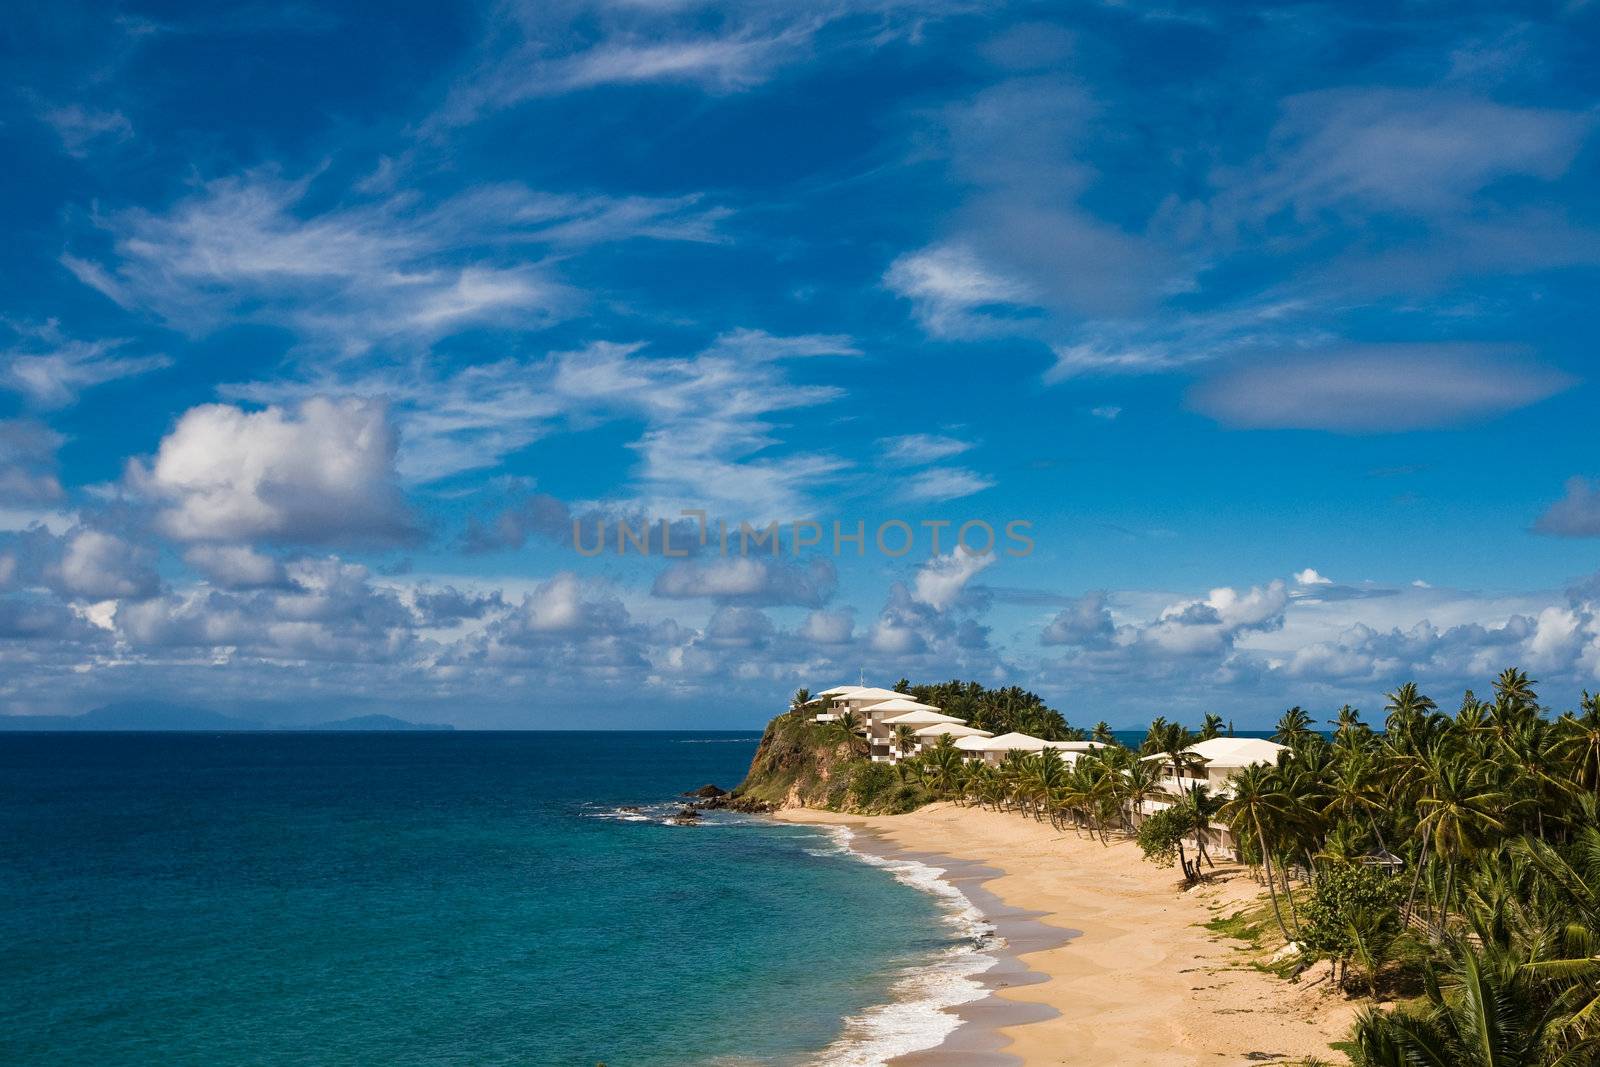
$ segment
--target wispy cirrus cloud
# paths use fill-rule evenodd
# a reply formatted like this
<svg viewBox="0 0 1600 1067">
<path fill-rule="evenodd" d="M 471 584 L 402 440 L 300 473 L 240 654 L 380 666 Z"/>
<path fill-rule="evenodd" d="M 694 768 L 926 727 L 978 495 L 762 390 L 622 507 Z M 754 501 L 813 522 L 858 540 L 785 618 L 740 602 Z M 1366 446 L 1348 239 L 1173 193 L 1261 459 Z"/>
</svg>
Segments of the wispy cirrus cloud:
<svg viewBox="0 0 1600 1067">
<path fill-rule="evenodd" d="M 288 326 L 315 347 L 351 357 L 387 342 L 414 348 L 469 326 L 486 323 L 535 329 L 572 314 L 584 297 L 561 279 L 550 257 L 603 243 L 638 238 L 679 241 L 714 241 L 720 213 L 692 197 L 658 198 L 553 195 L 510 184 L 480 186 L 427 205 L 410 193 L 362 196 L 320 211 L 308 206 L 313 177 L 291 180 L 261 169 L 207 182 L 163 211 L 133 208 L 101 214 L 96 221 L 113 242 L 109 258 L 67 253 L 61 261 L 79 280 L 125 308 L 149 311 L 192 333 L 204 333 L 231 319 L 244 318 Z"/>
<path fill-rule="evenodd" d="M 972 443 L 945 435 L 920 433 L 879 439 L 878 444 L 885 461 L 898 465 L 917 465 L 934 462 L 967 452 L 974 447 Z"/>
<path fill-rule="evenodd" d="M 129 342 L 119 339 L 86 341 L 65 337 L 56 323 L 52 321 L 39 326 L 15 323 L 9 324 L 18 337 L 14 347 L 0 352 L 0 386 L 22 394 L 37 408 L 52 409 L 65 407 L 75 402 L 84 390 L 113 381 L 136 376 L 172 365 L 166 355 L 132 355 L 123 353 Z"/>
<path fill-rule="evenodd" d="M 583 3 L 556 5 L 529 2 L 502 4 L 489 32 L 480 41 L 473 61 L 423 128 L 434 134 L 531 100 L 605 86 L 682 85 L 710 94 L 738 93 L 762 85 L 815 52 L 819 35 L 828 32 L 832 49 L 872 50 L 898 40 L 914 39 L 924 24 L 971 8 L 959 2 L 909 4 L 900 0 L 869 0 L 844 3 L 798 4 L 777 0 L 728 6 L 697 3 Z M 584 15 L 583 30 L 574 33 L 573 14 Z"/>
<path fill-rule="evenodd" d="M 397 470 L 409 482 L 428 482 L 496 464 L 507 455 L 563 427 L 615 420 L 639 420 L 641 431 L 628 447 L 634 458 L 633 476 L 614 493 L 653 514 L 676 515 L 681 508 L 707 508 L 734 520 L 791 519 L 804 513 L 812 491 L 847 469 L 846 460 L 823 450 L 777 451 L 783 439 L 780 415 L 816 407 L 844 396 L 839 386 L 799 383 L 786 370 L 792 360 L 859 354 L 850 339 L 835 335 L 774 335 L 756 330 L 733 330 L 717 336 L 702 351 L 686 357 L 659 356 L 643 343 L 596 342 L 582 348 L 524 360 L 511 359 L 453 368 L 422 361 L 380 371 L 325 370 L 305 379 L 241 383 L 223 387 L 223 395 L 260 404 L 296 403 L 315 395 L 386 398 L 399 432 Z"/>
</svg>

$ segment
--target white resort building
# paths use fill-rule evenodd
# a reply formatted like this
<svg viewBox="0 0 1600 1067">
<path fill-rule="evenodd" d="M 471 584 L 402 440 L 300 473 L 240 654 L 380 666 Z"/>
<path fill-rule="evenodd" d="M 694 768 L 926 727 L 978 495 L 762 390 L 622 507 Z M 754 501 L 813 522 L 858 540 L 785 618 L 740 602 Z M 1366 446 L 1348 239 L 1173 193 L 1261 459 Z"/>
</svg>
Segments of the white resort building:
<svg viewBox="0 0 1600 1067">
<path fill-rule="evenodd" d="M 896 690 L 856 685 L 840 685 L 821 692 L 815 700 L 822 708 L 814 716 L 817 723 L 837 722 L 846 711 L 858 720 L 857 732 L 867 740 L 869 758 L 875 762 L 895 763 L 935 747 L 942 737 L 949 736 L 964 759 L 998 766 L 1012 751 L 1033 754 L 1054 748 L 1069 765 L 1085 753 L 1107 746 L 1101 741 L 1052 741 L 1017 732 L 994 735 Z M 1166 797 L 1143 799 L 1130 814 L 1135 824 L 1172 804 L 1197 786 L 1204 786 L 1213 797 L 1231 798 L 1228 781 L 1235 772 L 1253 765 L 1275 765 L 1287 747 L 1261 738 L 1216 737 L 1189 745 L 1175 769 L 1170 754 L 1154 754 L 1141 757 L 1142 761 L 1162 765 L 1161 787 Z M 1206 848 L 1236 854 L 1235 843 L 1226 827 L 1212 822 L 1206 835 Z"/>
<path fill-rule="evenodd" d="M 1199 786 L 1205 787 L 1211 796 L 1230 799 L 1232 794 L 1227 782 L 1234 773 L 1246 767 L 1258 765 L 1276 765 L 1281 753 L 1289 751 L 1286 746 L 1261 738 L 1217 737 L 1195 743 L 1182 751 L 1188 758 L 1174 770 L 1170 755 L 1158 753 L 1142 757 L 1143 761 L 1164 764 L 1160 785 L 1174 800 L 1147 799 L 1140 803 L 1136 821 L 1169 807 L 1177 798 Z M 1227 827 L 1211 822 L 1206 842 L 1208 849 L 1220 849 L 1237 856 L 1236 843 Z M 1190 848 L 1197 843 L 1189 840 Z"/>
</svg>

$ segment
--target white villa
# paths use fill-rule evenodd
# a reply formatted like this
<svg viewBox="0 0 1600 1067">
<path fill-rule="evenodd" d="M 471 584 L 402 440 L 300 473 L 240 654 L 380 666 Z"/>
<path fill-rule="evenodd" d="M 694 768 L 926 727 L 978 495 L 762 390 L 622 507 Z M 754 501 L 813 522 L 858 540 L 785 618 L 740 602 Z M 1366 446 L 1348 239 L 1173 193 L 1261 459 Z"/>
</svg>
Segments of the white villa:
<svg viewBox="0 0 1600 1067">
<path fill-rule="evenodd" d="M 1166 763 L 1161 783 L 1164 790 L 1175 798 L 1199 786 L 1205 786 L 1211 795 L 1227 799 L 1232 796 L 1227 780 L 1238 770 L 1255 765 L 1276 765 L 1280 754 L 1288 750 L 1287 746 L 1259 738 L 1217 737 L 1195 743 L 1182 751 L 1194 757 L 1194 762 L 1178 767 L 1179 775 L 1173 776 L 1170 758 L 1163 753 L 1141 757 L 1144 762 Z M 1206 840 L 1207 848 L 1218 848 L 1237 854 L 1231 832 L 1224 826 L 1212 822 Z M 1136 814 L 1139 819 L 1171 806 L 1172 800 L 1145 799 Z"/>
<path fill-rule="evenodd" d="M 859 730 L 866 737 L 871 761 L 894 763 L 934 747 L 944 735 L 951 736 L 964 758 L 998 764 L 1009 751 L 1038 752 L 1048 748 L 1059 750 L 1069 763 L 1082 753 L 1106 746 L 1097 741 L 1050 741 L 1015 732 L 995 737 L 989 732 L 970 726 L 965 719 L 941 713 L 943 709 L 916 701 L 908 695 L 892 690 L 865 686 L 841 685 L 822 691 L 817 697 L 824 707 L 813 716 L 818 723 L 836 722 L 844 712 L 852 712 L 861 722 Z M 903 751 L 895 736 L 900 725 L 910 727 L 914 738 L 910 748 Z"/>
<path fill-rule="evenodd" d="M 1013 750 L 1031 754 L 1054 748 L 1068 764 L 1106 744 L 1095 741 L 1051 741 L 1017 732 L 995 736 L 895 690 L 857 685 L 841 685 L 822 691 L 816 699 L 823 707 L 814 717 L 817 722 L 835 722 L 847 711 L 859 719 L 858 732 L 866 738 L 871 761 L 893 763 L 929 750 L 948 735 L 964 759 L 999 766 Z M 1160 785 L 1167 797 L 1144 799 L 1131 814 L 1135 823 L 1167 807 L 1197 786 L 1205 786 L 1212 796 L 1230 798 L 1228 779 L 1238 770 L 1255 765 L 1275 765 L 1287 746 L 1259 738 L 1216 737 L 1196 743 L 1183 750 L 1190 758 L 1174 774 L 1169 756 L 1160 753 L 1141 757 L 1143 761 L 1164 765 Z M 1212 823 L 1206 835 L 1207 848 L 1237 853 L 1228 828 Z M 903 750 L 896 732 L 899 726 L 911 727 L 912 742 Z"/>
</svg>

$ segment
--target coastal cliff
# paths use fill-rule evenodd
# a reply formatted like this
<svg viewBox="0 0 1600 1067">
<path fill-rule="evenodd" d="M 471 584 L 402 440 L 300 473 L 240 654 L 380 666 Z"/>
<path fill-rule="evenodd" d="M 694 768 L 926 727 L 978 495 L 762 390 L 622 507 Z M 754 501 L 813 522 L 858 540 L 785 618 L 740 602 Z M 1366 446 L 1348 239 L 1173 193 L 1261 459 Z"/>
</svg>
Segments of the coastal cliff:
<svg viewBox="0 0 1600 1067">
<path fill-rule="evenodd" d="M 719 805 L 743 811 L 762 812 L 801 807 L 865 814 L 889 814 L 914 810 L 933 799 L 919 783 L 903 780 L 891 765 L 871 762 L 834 726 L 813 722 L 810 716 L 791 713 L 780 714 L 768 724 L 743 782 Z"/>
</svg>

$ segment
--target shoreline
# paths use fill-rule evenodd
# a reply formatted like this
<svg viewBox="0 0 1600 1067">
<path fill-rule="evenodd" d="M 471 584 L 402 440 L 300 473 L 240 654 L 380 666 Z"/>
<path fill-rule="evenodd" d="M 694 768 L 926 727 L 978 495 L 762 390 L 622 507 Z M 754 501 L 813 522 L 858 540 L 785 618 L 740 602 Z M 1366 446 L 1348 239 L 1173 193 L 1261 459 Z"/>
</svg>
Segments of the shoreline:
<svg viewBox="0 0 1600 1067">
<path fill-rule="evenodd" d="M 1172 873 L 1145 863 L 1130 841 L 1100 842 L 1020 816 L 941 803 L 899 816 L 855 816 L 811 809 L 787 809 L 768 816 L 782 822 L 847 827 L 869 846 L 861 851 L 934 865 L 997 929 L 996 963 L 975 977 L 988 994 L 945 1011 L 960 1020 L 940 1045 L 890 1059 L 892 1067 L 984 1067 L 1119 1063 L 1176 1067 L 1223 1062 L 1292 1063 L 1311 1056 L 1340 1061 L 1328 1043 L 1345 1038 L 1358 1004 L 1326 993 L 1325 964 L 1294 984 L 1255 969 L 1243 944 L 1203 928 L 1206 921 L 1252 903 L 1259 888 L 1233 868 L 1218 881 L 1182 892 Z"/>
</svg>

